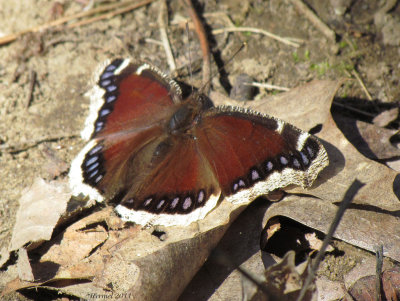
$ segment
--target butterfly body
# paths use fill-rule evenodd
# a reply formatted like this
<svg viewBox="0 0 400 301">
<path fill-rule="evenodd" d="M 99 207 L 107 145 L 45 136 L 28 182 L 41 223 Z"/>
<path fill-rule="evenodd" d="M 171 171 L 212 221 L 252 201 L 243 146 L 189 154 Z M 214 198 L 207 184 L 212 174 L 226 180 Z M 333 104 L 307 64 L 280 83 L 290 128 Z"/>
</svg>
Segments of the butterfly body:
<svg viewBox="0 0 400 301">
<path fill-rule="evenodd" d="M 217 205 L 219 198 L 224 197 L 233 202 L 247 202 L 257 196 L 291 184 L 309 186 L 328 163 L 326 152 L 320 142 L 314 137 L 288 124 L 263 114 L 235 107 L 213 107 L 206 96 L 195 91 L 183 100 L 180 86 L 153 66 L 119 59 L 112 62 L 100 72 L 100 79 L 91 94 L 91 112 L 87 120 L 83 136 L 91 139 L 71 165 L 70 181 L 73 192 L 87 194 L 98 201 L 118 196 L 120 203 L 116 209 L 123 219 L 142 224 L 150 222 L 163 225 L 185 225 L 202 218 Z"/>
</svg>

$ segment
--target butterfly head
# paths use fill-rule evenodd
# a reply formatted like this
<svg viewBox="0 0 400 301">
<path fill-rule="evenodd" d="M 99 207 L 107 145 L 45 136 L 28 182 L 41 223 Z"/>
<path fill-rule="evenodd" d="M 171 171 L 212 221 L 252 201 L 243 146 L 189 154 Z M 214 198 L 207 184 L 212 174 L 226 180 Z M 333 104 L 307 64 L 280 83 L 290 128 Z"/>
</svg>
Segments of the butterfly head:
<svg viewBox="0 0 400 301">
<path fill-rule="evenodd" d="M 168 128 L 168 132 L 174 135 L 189 133 L 192 128 L 201 122 L 201 117 L 204 111 L 208 109 L 213 106 L 211 100 L 203 94 L 197 92 L 193 92 L 182 102 L 180 107 L 172 116 L 167 124 Z"/>
</svg>

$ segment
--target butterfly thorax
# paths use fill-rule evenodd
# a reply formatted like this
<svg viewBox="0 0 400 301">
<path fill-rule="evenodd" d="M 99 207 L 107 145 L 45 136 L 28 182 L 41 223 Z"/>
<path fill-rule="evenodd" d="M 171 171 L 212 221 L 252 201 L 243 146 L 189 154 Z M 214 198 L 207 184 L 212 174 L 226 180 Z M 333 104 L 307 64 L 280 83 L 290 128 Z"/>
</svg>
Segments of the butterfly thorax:
<svg viewBox="0 0 400 301">
<path fill-rule="evenodd" d="M 200 95 L 196 93 L 192 93 L 188 98 L 184 100 L 179 108 L 172 116 L 169 121 L 167 125 L 169 133 L 173 135 L 178 135 L 187 134 L 191 135 L 191 129 L 197 125 L 201 121 L 201 117 L 204 107 L 204 98 Z"/>
</svg>

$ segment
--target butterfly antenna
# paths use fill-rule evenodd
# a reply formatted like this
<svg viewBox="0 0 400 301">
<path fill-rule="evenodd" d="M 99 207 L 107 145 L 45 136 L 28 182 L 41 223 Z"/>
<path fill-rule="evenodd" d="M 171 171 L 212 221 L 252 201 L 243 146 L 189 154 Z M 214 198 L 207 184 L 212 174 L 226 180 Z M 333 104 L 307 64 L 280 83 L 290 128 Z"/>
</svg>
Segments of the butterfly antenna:
<svg viewBox="0 0 400 301">
<path fill-rule="evenodd" d="M 243 50 L 243 48 L 247 46 L 247 44 L 246 42 L 242 42 L 241 46 L 237 49 L 229 59 L 219 68 L 215 74 L 212 73 L 209 80 L 198 90 L 202 92 L 203 92 L 204 89 L 210 84 L 211 80 L 219 74 L 223 68 L 231 62 L 236 56 L 239 52 Z"/>
<path fill-rule="evenodd" d="M 188 43 L 188 52 L 189 64 L 188 69 L 189 67 L 190 84 L 192 91 L 191 91 L 193 94 L 193 84 L 192 86 L 193 81 L 192 64 L 191 52 L 190 45 L 189 28 L 188 22 L 186 22 L 186 31 Z"/>
</svg>

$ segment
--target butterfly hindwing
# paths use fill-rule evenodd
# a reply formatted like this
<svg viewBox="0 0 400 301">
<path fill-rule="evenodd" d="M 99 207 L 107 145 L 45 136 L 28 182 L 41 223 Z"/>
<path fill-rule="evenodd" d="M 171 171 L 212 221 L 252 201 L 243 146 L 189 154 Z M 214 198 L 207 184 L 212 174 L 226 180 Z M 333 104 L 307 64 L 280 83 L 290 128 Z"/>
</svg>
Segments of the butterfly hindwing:
<svg viewBox="0 0 400 301">
<path fill-rule="evenodd" d="M 165 143 L 169 144 L 164 153 L 160 154 L 161 158 L 155 158 L 156 164 L 147 163 L 148 170 L 144 172 L 145 178 L 141 179 L 139 187 L 133 184 L 124 197 L 121 203 L 116 209 L 125 220 L 133 220 L 141 224 L 146 224 L 154 220 L 165 225 L 188 224 L 202 218 L 215 207 L 220 195 L 219 185 L 207 161 L 198 150 L 197 142 L 189 137 L 172 137 L 160 143 L 161 145 Z M 157 155 L 157 149 L 148 145 L 149 149 L 142 151 Z"/>
</svg>

